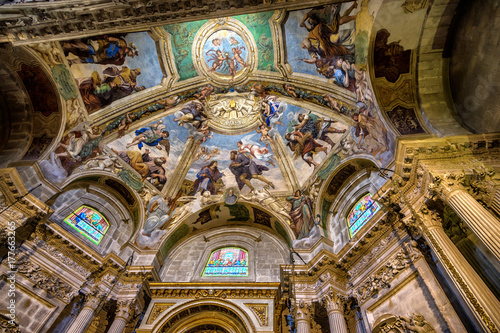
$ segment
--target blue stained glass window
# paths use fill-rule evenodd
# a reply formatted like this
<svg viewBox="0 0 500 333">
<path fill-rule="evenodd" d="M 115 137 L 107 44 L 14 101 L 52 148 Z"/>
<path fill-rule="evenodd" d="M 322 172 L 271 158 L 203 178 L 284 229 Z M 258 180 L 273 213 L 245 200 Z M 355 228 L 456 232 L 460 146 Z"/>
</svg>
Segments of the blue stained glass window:
<svg viewBox="0 0 500 333">
<path fill-rule="evenodd" d="M 203 271 L 202 276 L 248 276 L 248 252 L 243 249 L 235 247 L 225 247 L 212 252 Z"/>
<path fill-rule="evenodd" d="M 368 193 L 361 198 L 354 206 L 351 210 L 347 218 L 350 237 L 352 238 L 359 229 L 381 208 L 371 197 L 371 193 Z"/>
<path fill-rule="evenodd" d="M 68 216 L 64 220 L 66 223 L 75 229 L 81 234 L 93 242 L 98 245 L 109 228 L 109 224 L 105 217 L 101 213 L 94 209 L 88 206 L 82 205 Z"/>
</svg>

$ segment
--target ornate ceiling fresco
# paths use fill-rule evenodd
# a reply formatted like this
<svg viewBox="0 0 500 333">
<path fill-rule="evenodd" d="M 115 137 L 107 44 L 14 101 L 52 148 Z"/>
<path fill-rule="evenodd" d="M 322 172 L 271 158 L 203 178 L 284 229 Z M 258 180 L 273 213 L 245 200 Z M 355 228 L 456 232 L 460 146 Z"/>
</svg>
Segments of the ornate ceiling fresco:
<svg viewBox="0 0 500 333">
<path fill-rule="evenodd" d="M 43 73 L 51 76 L 61 97 L 60 102 L 46 89 L 47 104 L 60 104 L 64 114 L 64 131 L 55 137 L 49 149 L 31 147 L 43 176 L 54 188 L 62 189 L 72 182 L 92 174 L 111 175 L 137 194 L 147 211 L 139 217 L 146 222 L 138 227 L 131 241 L 141 248 L 156 248 L 162 243 L 164 252 L 187 233 L 221 223 L 244 222 L 253 217 L 254 223 L 273 229 L 289 243 L 300 235 L 300 228 L 289 214 L 295 204 L 303 206 L 308 198 L 342 165 L 351 159 L 362 158 L 379 167 L 386 167 L 392 162 L 396 135 L 426 133 L 415 113 L 416 104 L 402 103 L 394 87 L 408 85 L 409 95 L 413 94 L 412 51 L 392 40 L 388 31 L 382 28 L 376 33 L 371 32 L 374 12 L 380 4 L 351 1 L 291 11 L 280 10 L 159 26 L 137 32 L 105 34 L 31 45 L 23 48 L 44 62 Z M 44 114 L 58 107 L 32 105 Z M 370 84 L 370 72 L 376 84 L 376 95 Z M 400 4 L 398 8 L 402 20 L 407 17 Z M 22 69 L 27 75 L 43 69 Z M 369 52 L 371 38 L 374 42 L 374 53 Z M 172 217 L 161 223 L 163 214 Z M 374 73 L 369 61 L 377 64 Z M 305 205 L 316 206 L 322 206 L 311 201 Z"/>
</svg>

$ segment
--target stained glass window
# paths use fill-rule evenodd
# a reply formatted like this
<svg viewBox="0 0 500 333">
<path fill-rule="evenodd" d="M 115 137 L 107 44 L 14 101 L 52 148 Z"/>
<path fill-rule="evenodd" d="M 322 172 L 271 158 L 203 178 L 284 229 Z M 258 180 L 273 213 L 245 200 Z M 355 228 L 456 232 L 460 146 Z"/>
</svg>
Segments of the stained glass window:
<svg viewBox="0 0 500 333">
<path fill-rule="evenodd" d="M 359 229 L 381 208 L 371 197 L 371 193 L 367 193 L 357 202 L 351 210 L 348 216 L 348 224 L 350 237 L 352 238 Z"/>
<path fill-rule="evenodd" d="M 109 224 L 105 217 L 99 212 L 92 208 L 84 205 L 82 205 L 68 216 L 64 220 L 66 223 L 75 229 L 81 234 L 96 244 L 99 244 L 109 227 Z"/>
<path fill-rule="evenodd" d="M 210 256 L 203 272 L 202 276 L 248 276 L 248 252 L 243 249 L 235 247 L 226 247 L 213 251 Z"/>
</svg>

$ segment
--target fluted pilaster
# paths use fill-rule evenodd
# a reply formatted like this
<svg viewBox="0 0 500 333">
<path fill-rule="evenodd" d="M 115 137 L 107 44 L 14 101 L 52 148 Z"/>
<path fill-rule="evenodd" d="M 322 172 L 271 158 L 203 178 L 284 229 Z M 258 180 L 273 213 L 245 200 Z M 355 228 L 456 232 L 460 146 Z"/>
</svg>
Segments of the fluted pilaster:
<svg viewBox="0 0 500 333">
<path fill-rule="evenodd" d="M 100 290 L 96 288 L 90 292 L 85 297 L 85 302 L 83 307 L 79 314 L 71 326 L 68 330 L 68 332 L 75 333 L 83 333 L 88 324 L 91 320 L 94 315 L 96 309 L 104 296 L 104 295 Z"/>
<path fill-rule="evenodd" d="M 327 295 L 323 296 L 322 300 L 323 304 L 327 310 L 329 320 L 330 328 L 330 333 L 346 333 L 348 332 L 346 323 L 344 317 L 344 307 L 345 299 L 341 295 L 337 294 L 333 291 L 329 291 Z"/>
<path fill-rule="evenodd" d="M 442 226 L 442 221 L 437 212 L 430 211 L 425 208 L 422 211 L 421 217 L 424 224 L 424 236 L 428 243 L 439 258 L 444 267 L 459 291 L 462 295 L 472 311 L 485 330 L 489 332 L 497 332 L 500 327 L 500 303 L 475 271 L 466 260 L 454 244 L 446 234 Z"/>
<path fill-rule="evenodd" d="M 115 314 L 115 318 L 108 332 L 111 333 L 121 333 L 123 332 L 128 321 L 133 315 L 135 311 L 134 306 L 136 300 L 117 300 L 117 309 Z"/>
<path fill-rule="evenodd" d="M 448 174 L 439 177 L 431 187 L 432 190 L 440 194 L 442 199 L 447 203 L 470 229 L 483 243 L 500 262 L 500 221 L 486 209 L 475 199 L 468 193 L 463 185 L 465 176 L 462 174 Z"/>
</svg>

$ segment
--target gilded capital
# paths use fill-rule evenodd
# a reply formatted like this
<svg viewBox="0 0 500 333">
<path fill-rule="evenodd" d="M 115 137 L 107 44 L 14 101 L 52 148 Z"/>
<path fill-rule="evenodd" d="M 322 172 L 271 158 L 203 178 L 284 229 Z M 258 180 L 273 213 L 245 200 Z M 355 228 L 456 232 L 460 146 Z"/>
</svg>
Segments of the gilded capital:
<svg viewBox="0 0 500 333">
<path fill-rule="evenodd" d="M 335 290 L 331 289 L 322 297 L 322 303 L 325 308 L 326 308 L 328 313 L 332 312 L 333 311 L 338 311 L 343 312 L 344 306 L 346 300 L 344 296 L 335 292 Z"/>
<path fill-rule="evenodd" d="M 433 193 L 440 196 L 446 202 L 451 193 L 457 190 L 465 191 L 465 186 L 466 177 L 465 172 L 461 171 L 455 173 L 435 174 L 431 174 L 433 182 L 429 184 L 429 190 Z"/>
<path fill-rule="evenodd" d="M 127 320 L 133 315 L 135 311 L 136 299 L 128 299 L 124 300 L 118 300 L 117 302 L 116 317 L 119 317 L 124 319 Z"/>
<path fill-rule="evenodd" d="M 101 291 L 98 287 L 94 287 L 85 297 L 85 302 L 84 307 L 88 307 L 94 310 L 97 309 L 98 306 L 105 296 L 105 293 Z"/>
<path fill-rule="evenodd" d="M 310 320 L 312 315 L 313 315 L 313 309 L 312 304 L 313 303 L 302 300 L 300 300 L 297 307 L 297 320 L 305 320 L 309 321 Z"/>
<path fill-rule="evenodd" d="M 421 209 L 420 212 L 420 216 L 425 227 L 429 229 L 434 228 L 443 228 L 442 223 L 442 219 L 439 214 L 439 213 L 434 210 L 430 210 L 427 206 L 424 205 Z"/>
</svg>

